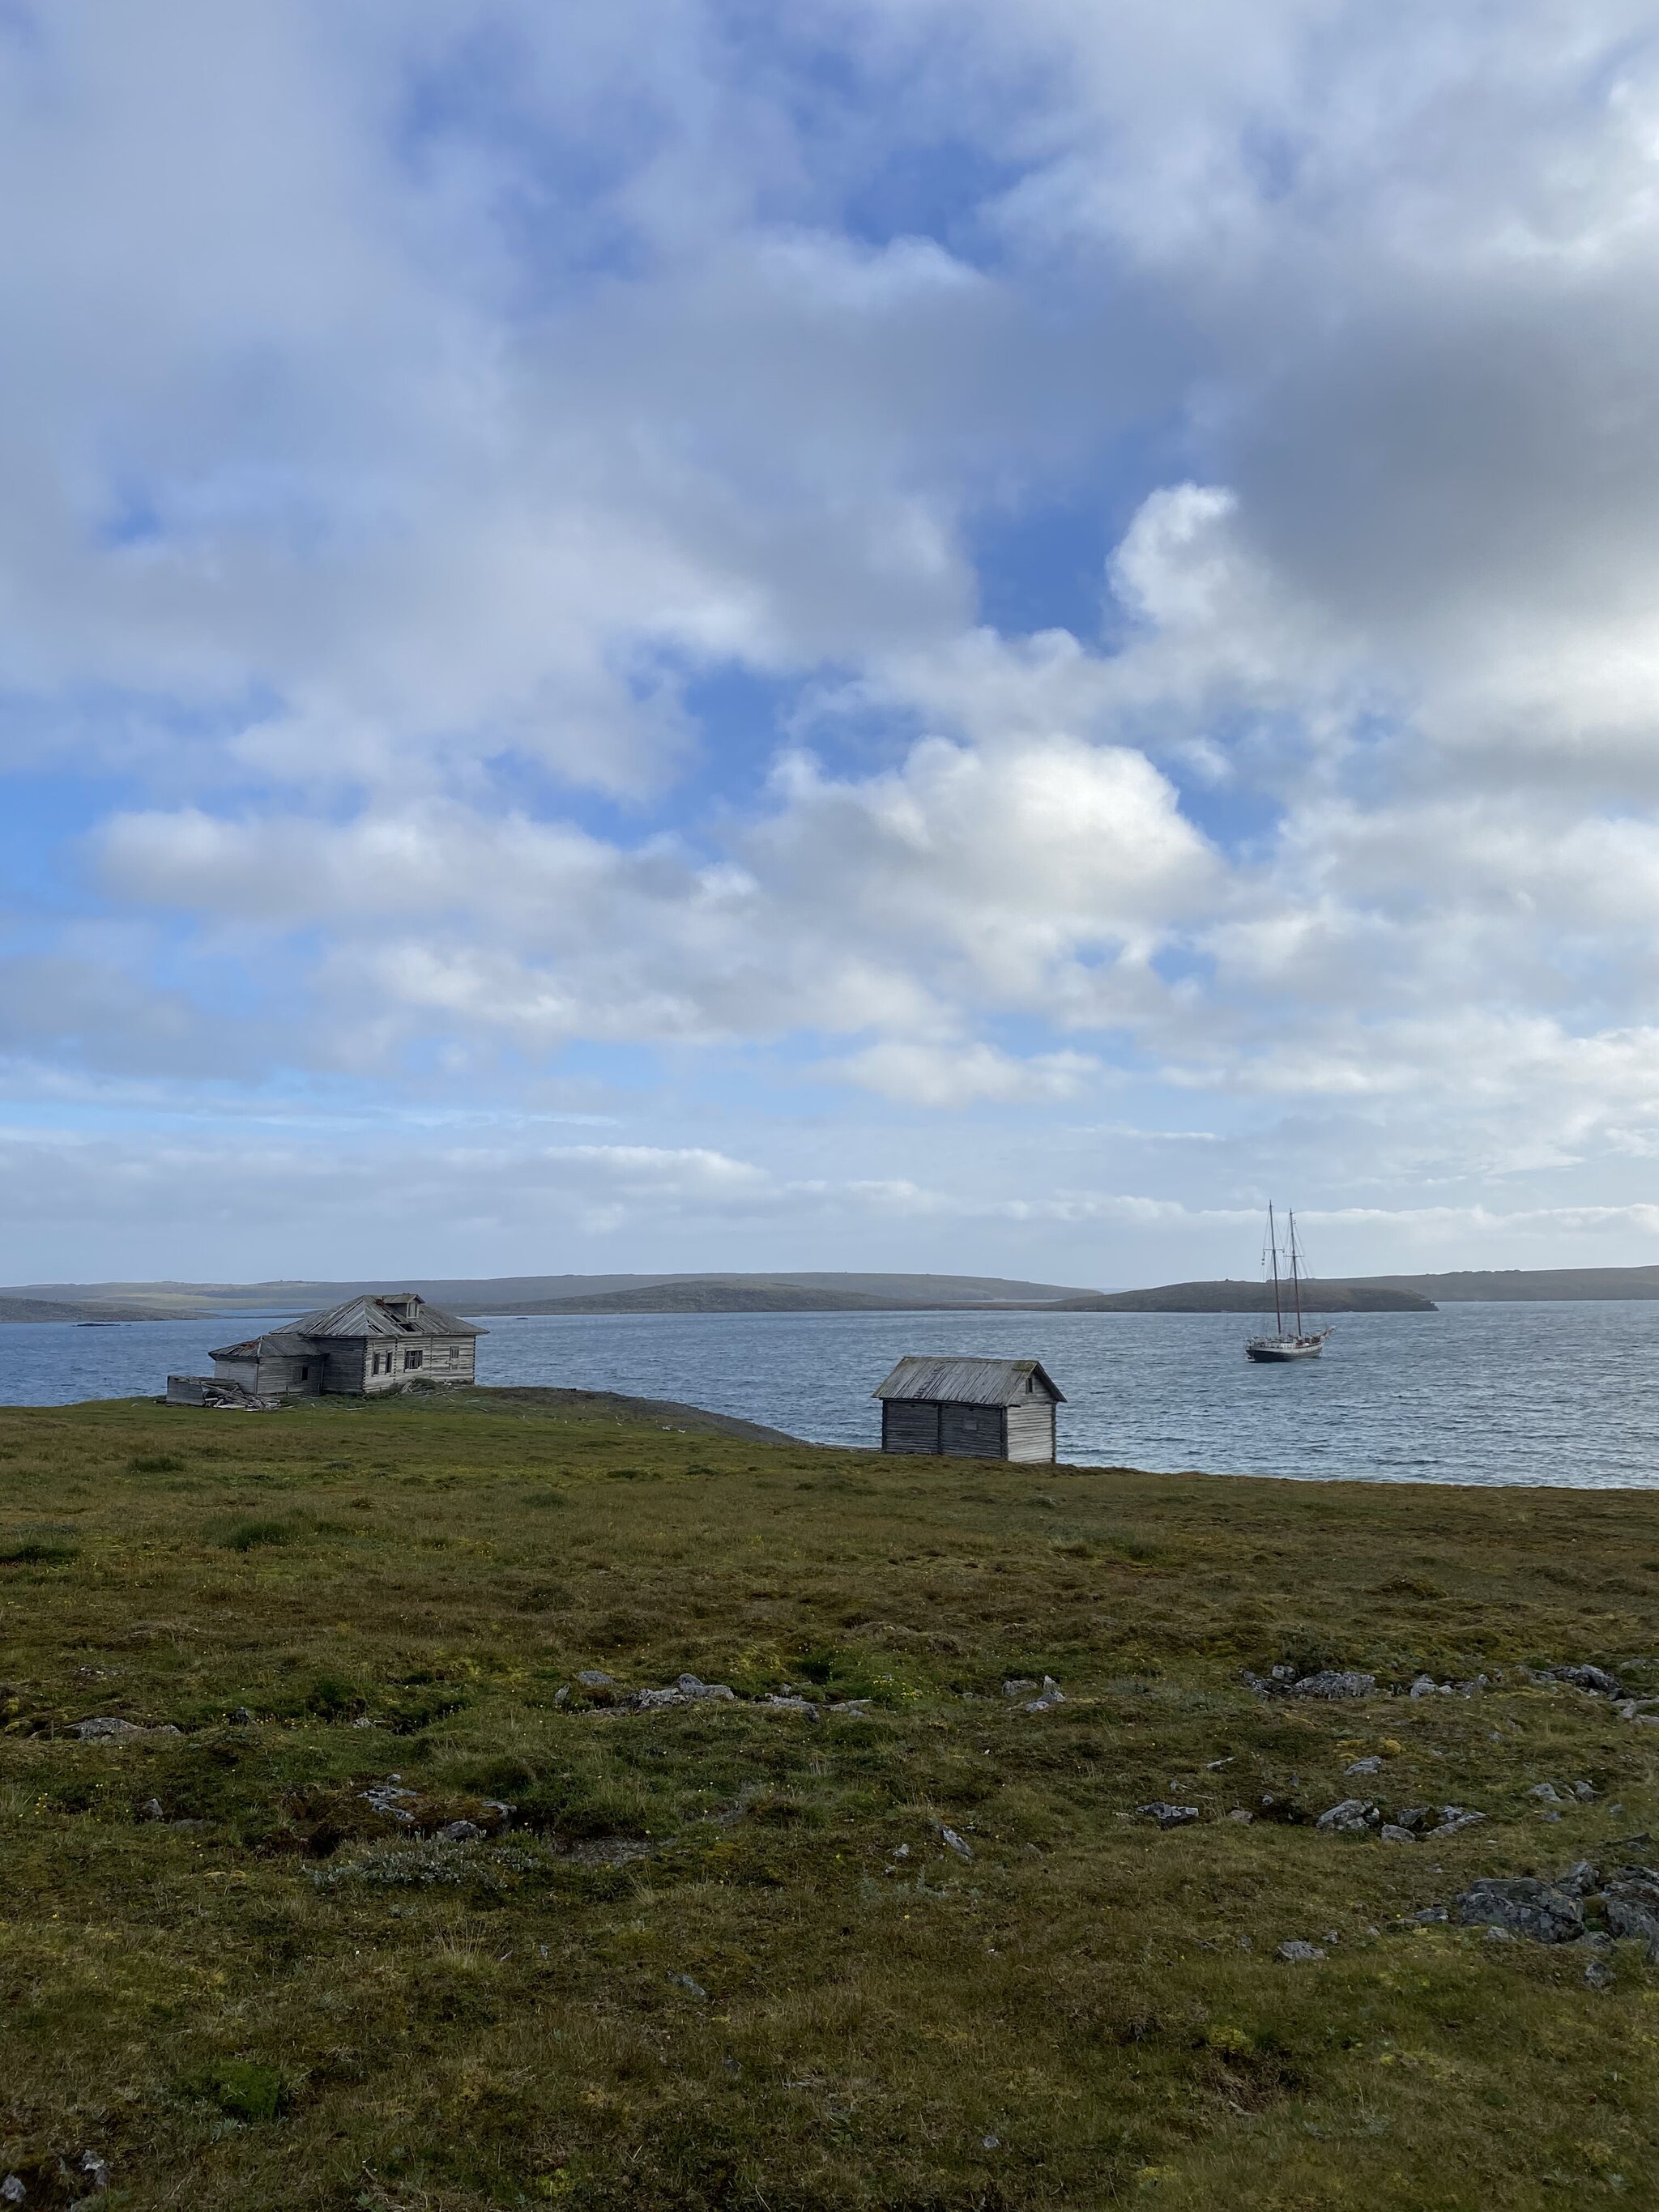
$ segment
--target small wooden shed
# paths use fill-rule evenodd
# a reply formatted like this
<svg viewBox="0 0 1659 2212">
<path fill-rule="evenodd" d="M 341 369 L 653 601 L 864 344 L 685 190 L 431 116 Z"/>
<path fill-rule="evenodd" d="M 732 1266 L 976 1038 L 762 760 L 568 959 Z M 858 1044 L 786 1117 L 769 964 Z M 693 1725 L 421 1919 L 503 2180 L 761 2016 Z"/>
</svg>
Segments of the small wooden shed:
<svg viewBox="0 0 1659 2212">
<path fill-rule="evenodd" d="M 902 1358 L 873 1395 L 883 1403 L 883 1451 L 981 1457 L 1052 1462 L 1056 1454 L 1054 1407 L 1066 1401 L 1038 1359 L 912 1356 Z"/>
</svg>

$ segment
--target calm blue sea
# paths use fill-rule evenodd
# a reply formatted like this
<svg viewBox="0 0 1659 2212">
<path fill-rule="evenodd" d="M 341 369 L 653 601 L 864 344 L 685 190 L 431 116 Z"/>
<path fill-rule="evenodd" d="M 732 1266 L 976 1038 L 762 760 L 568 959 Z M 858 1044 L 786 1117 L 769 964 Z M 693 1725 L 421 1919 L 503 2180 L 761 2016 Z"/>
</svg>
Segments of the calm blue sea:
<svg viewBox="0 0 1659 2212">
<path fill-rule="evenodd" d="M 1042 1357 L 1069 1401 L 1060 1411 L 1060 1456 L 1068 1462 L 1324 1478 L 1593 1486 L 1659 1484 L 1659 1303 L 1451 1304 L 1431 1315 L 1355 1316 L 1340 1322 L 1322 1359 L 1294 1367 L 1252 1367 L 1243 1357 L 1246 1316 L 1010 1315 L 651 1316 L 492 1319 L 479 1348 L 479 1381 L 583 1387 L 689 1401 L 827 1443 L 872 1444 L 879 1439 L 878 1409 L 868 1395 L 903 1352 L 988 1352 Z M 191 1322 L 0 1326 L 0 1404 L 46 1404 L 161 1392 L 167 1371 L 209 1372 L 208 1348 L 259 1325 L 246 1316 Z"/>
</svg>

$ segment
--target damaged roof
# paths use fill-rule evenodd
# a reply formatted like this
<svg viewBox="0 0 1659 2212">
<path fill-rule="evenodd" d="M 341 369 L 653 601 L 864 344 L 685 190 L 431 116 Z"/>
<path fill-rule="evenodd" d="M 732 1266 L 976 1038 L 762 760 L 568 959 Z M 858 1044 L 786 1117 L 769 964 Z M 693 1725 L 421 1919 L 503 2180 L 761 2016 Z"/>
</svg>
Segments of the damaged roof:
<svg viewBox="0 0 1659 2212">
<path fill-rule="evenodd" d="M 214 1359 L 253 1359 L 262 1357 L 304 1357 L 327 1341 L 377 1337 L 415 1340 L 428 1338 L 478 1337 L 489 1331 L 410 1293 L 392 1296 L 361 1295 L 334 1307 L 303 1315 L 289 1325 L 209 1354 Z"/>
</svg>

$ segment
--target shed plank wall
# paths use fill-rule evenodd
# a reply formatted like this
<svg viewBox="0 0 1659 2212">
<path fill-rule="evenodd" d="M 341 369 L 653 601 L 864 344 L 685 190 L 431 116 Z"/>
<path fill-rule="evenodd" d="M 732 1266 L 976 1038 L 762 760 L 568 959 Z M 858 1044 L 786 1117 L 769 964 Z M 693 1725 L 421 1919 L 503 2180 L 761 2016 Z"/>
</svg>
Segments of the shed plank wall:
<svg viewBox="0 0 1659 2212">
<path fill-rule="evenodd" d="M 947 1404 L 940 1407 L 939 1449 L 946 1455 L 1003 1457 L 1003 1411 L 1001 1407 Z"/>
<path fill-rule="evenodd" d="M 939 1449 L 939 1408 L 928 1401 L 887 1401 L 883 1402 L 883 1449 L 896 1453 L 937 1454 Z"/>
<path fill-rule="evenodd" d="M 1042 1393 L 1010 1405 L 1006 1409 L 1006 1458 L 1018 1462 L 1053 1462 L 1055 1453 L 1055 1419 L 1054 1404 Z"/>
</svg>

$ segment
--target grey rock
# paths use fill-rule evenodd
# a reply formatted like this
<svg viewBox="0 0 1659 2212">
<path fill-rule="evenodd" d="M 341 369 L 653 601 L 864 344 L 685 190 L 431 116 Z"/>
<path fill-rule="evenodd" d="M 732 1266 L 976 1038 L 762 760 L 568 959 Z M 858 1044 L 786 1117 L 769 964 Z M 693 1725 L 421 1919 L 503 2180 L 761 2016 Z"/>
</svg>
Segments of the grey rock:
<svg viewBox="0 0 1659 2212">
<path fill-rule="evenodd" d="M 1486 1821 L 1486 1815 L 1474 1809 L 1444 1804 L 1440 1808 L 1441 1820 L 1434 1832 L 1438 1839 Z"/>
<path fill-rule="evenodd" d="M 487 1832 L 480 1826 L 466 1819 L 459 1819 L 447 1824 L 436 1832 L 438 1840 L 450 1843 L 470 1842 L 483 1838 Z"/>
<path fill-rule="evenodd" d="M 814 1702 L 798 1693 L 770 1693 L 763 1702 L 768 1709 L 799 1711 L 815 1716 L 817 1709 Z"/>
<path fill-rule="evenodd" d="M 152 1796 L 141 1803 L 137 1809 L 136 1817 L 140 1822 L 151 1823 L 161 1822 L 166 1820 L 165 1810 L 158 1798 Z"/>
<path fill-rule="evenodd" d="M 1444 1923 L 1449 1921 L 1449 1916 L 1447 1908 L 1441 1906 L 1429 1906 L 1416 1911 L 1410 1917 L 1413 1922 L 1425 1924 Z"/>
<path fill-rule="evenodd" d="M 106 2191 L 109 2185 L 110 2171 L 106 2161 L 94 2151 L 88 2149 L 83 2151 L 76 2163 L 78 2171 L 95 2193 Z"/>
<path fill-rule="evenodd" d="M 1226 1816 L 1231 1821 L 1241 1825 L 1249 1825 L 1254 1823 L 1255 1814 L 1245 1808 L 1233 1808 Z"/>
<path fill-rule="evenodd" d="M 1616 1698 L 1623 1698 L 1626 1693 L 1624 1686 L 1616 1676 L 1594 1665 L 1576 1664 L 1558 1667 L 1545 1670 L 1546 1679 L 1565 1682 L 1587 1691 Z"/>
<path fill-rule="evenodd" d="M 1053 1678 L 1045 1674 L 1042 1681 L 1041 1695 L 1024 1705 L 1024 1710 L 1029 1712 L 1041 1712 L 1048 1711 L 1066 1700 L 1064 1693 Z"/>
<path fill-rule="evenodd" d="M 672 1686 L 635 1692 L 625 1701 L 633 1711 L 648 1711 L 701 1702 L 735 1702 L 737 1693 L 726 1685 L 706 1684 L 693 1674 L 682 1674 Z"/>
<path fill-rule="evenodd" d="M 706 1989 L 690 1975 L 683 1972 L 670 1973 L 667 1978 L 672 1984 L 686 1990 L 697 1998 L 706 2000 L 708 1993 Z"/>
<path fill-rule="evenodd" d="M 361 1715 L 355 1717 L 351 1724 L 356 1729 L 374 1729 L 380 1724 L 370 1717 L 366 1715 Z"/>
<path fill-rule="evenodd" d="M 1597 1990 L 1604 1990 L 1612 1987 L 1616 1980 L 1613 1972 L 1601 1959 L 1592 1957 L 1586 1965 L 1583 1978 L 1587 1987 Z"/>
<path fill-rule="evenodd" d="M 1368 1801 L 1352 1798 L 1340 1802 L 1319 1816 L 1315 1825 L 1318 1830 L 1328 1833 L 1366 1834 L 1376 1832 L 1383 1825 L 1380 1808 Z"/>
<path fill-rule="evenodd" d="M 1553 1786 L 1547 1781 L 1530 1787 L 1528 1794 L 1553 1804 L 1562 1802 Z"/>
<path fill-rule="evenodd" d="M 1415 1836 L 1419 1836 L 1427 1832 L 1433 1825 L 1434 1816 L 1431 1808 L 1418 1807 L 1406 1807 L 1396 1809 L 1393 1824 L 1406 1829 Z"/>
<path fill-rule="evenodd" d="M 1328 1700 L 1365 1698 L 1375 1694 L 1376 1685 L 1376 1675 L 1352 1671 L 1325 1669 L 1297 1680 L 1291 1686 L 1291 1695 Z"/>
<path fill-rule="evenodd" d="M 8 2173 L 0 2183 L 0 2200 L 9 2205 L 18 2205 L 23 2203 L 27 2193 L 25 2184 L 15 2173 Z"/>
<path fill-rule="evenodd" d="M 1003 1682 L 1003 1694 L 1009 1698 L 1018 1698 L 1037 1690 L 1040 1686 L 1035 1678 L 1012 1678 Z"/>
<path fill-rule="evenodd" d="M 1414 1844 L 1418 1839 L 1413 1831 L 1393 1823 L 1384 1823 L 1379 1831 L 1380 1839 L 1385 1842 Z"/>
<path fill-rule="evenodd" d="M 1298 1963 L 1319 1960 L 1326 1958 L 1327 1953 L 1323 1948 L 1299 1939 L 1288 1941 L 1279 1945 L 1275 1954 L 1277 1958 L 1288 1963 Z"/>
<path fill-rule="evenodd" d="M 582 1669 L 576 1678 L 581 1686 L 590 1688 L 602 1688 L 614 1686 L 613 1678 L 602 1670 L 595 1668 Z"/>
<path fill-rule="evenodd" d="M 417 1792 L 397 1786 L 398 1777 L 391 1777 L 386 1782 L 371 1785 L 358 1794 L 378 1814 L 405 1823 L 410 1822 L 414 1815 L 406 1808 L 416 1801 Z"/>
<path fill-rule="evenodd" d="M 570 1685 L 563 1684 L 556 1692 L 552 1701 L 555 1706 L 562 1706 L 567 1703 L 570 1695 Z"/>
<path fill-rule="evenodd" d="M 1200 1817 L 1200 1808 L 1164 1801 L 1154 1801 L 1134 1808 L 1135 1818 L 1153 1821 L 1161 1831 L 1197 1822 Z"/>
<path fill-rule="evenodd" d="M 1432 1676 L 1421 1673 L 1411 1684 L 1407 1695 L 1413 1699 L 1436 1695 L 1439 1686 Z"/>
<path fill-rule="evenodd" d="M 1593 1894 L 1601 1888 L 1601 1879 L 1599 1869 L 1589 1860 L 1581 1860 L 1575 1863 L 1556 1879 L 1553 1886 L 1567 1894 L 1582 1898 Z"/>
<path fill-rule="evenodd" d="M 941 1838 L 947 1847 L 963 1859 L 971 1862 L 975 1856 L 973 1849 L 957 1832 L 947 1826 L 941 1826 L 939 1831 Z"/>
<path fill-rule="evenodd" d="M 1585 1931 L 1580 1899 L 1540 1880 L 1530 1878 L 1500 1879 L 1486 1878 L 1474 1883 L 1455 1900 L 1461 1924 L 1493 1928 L 1547 1943 L 1577 1942 Z"/>
<path fill-rule="evenodd" d="M 1651 1945 L 1659 1943 L 1659 1878 L 1653 1878 L 1648 1869 L 1621 1868 L 1606 1882 L 1602 1904 L 1607 1927 L 1613 1936 L 1642 1940 Z"/>
<path fill-rule="evenodd" d="M 1376 1774 L 1381 1771 L 1382 1761 L 1379 1756 L 1370 1755 L 1353 1761 L 1344 1771 L 1346 1775 L 1352 1776 Z"/>
<path fill-rule="evenodd" d="M 515 1805 L 501 1801 L 482 1801 L 485 1810 L 497 1816 L 502 1826 L 508 1825 L 514 1816 L 518 1808 Z"/>
<path fill-rule="evenodd" d="M 231 1724 L 240 1726 L 252 1725 L 254 1722 L 254 1716 L 251 1710 L 244 1706 L 234 1710 L 228 1717 Z"/>
<path fill-rule="evenodd" d="M 124 1742 L 147 1739 L 152 1733 L 150 1729 L 119 1717 L 105 1716 L 88 1718 L 70 1725 L 70 1733 L 84 1741 Z"/>
<path fill-rule="evenodd" d="M 1487 1925 L 1484 1931 L 1484 1940 L 1489 1942 L 1513 1943 L 1519 1939 L 1511 1929 L 1495 1925 Z"/>
<path fill-rule="evenodd" d="M 1599 1794 L 1592 1785 L 1586 1781 L 1578 1781 L 1572 1785 L 1574 1796 L 1581 1802 L 1594 1802 Z"/>
</svg>

